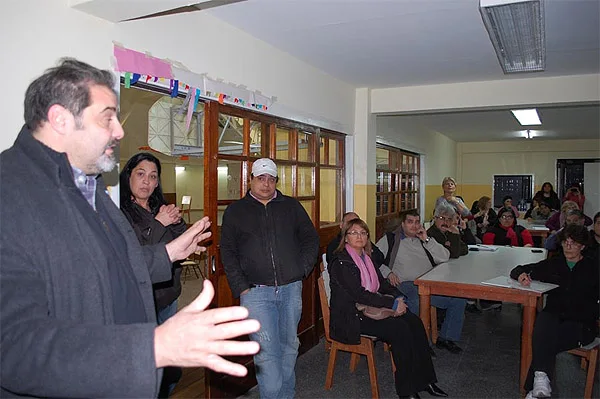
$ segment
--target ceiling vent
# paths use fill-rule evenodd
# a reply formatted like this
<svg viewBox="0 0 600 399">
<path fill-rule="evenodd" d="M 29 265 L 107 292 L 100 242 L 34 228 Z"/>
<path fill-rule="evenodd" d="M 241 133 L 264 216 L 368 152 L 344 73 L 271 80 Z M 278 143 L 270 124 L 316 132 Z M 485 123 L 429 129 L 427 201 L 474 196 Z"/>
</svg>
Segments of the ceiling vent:
<svg viewBox="0 0 600 399">
<path fill-rule="evenodd" d="M 480 0 L 480 13 L 504 73 L 532 72 L 545 71 L 545 33 L 543 0 Z"/>
</svg>

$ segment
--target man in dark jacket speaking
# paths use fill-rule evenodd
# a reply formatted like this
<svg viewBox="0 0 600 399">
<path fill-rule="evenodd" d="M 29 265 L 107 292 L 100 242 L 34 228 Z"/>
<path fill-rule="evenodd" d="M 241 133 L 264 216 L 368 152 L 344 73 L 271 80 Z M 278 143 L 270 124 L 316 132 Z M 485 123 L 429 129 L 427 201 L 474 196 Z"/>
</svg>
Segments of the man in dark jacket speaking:
<svg viewBox="0 0 600 399">
<path fill-rule="evenodd" d="M 248 309 L 250 317 L 259 321 L 262 329 L 250 336 L 252 340 L 259 342 L 261 349 L 254 359 L 261 398 L 293 398 L 295 391 L 295 366 L 299 344 L 297 331 L 302 309 L 302 279 L 310 274 L 318 256 L 319 237 L 306 211 L 296 199 L 286 196 L 275 188 L 278 180 L 277 167 L 271 159 L 262 158 L 253 163 L 249 190 L 245 197 L 230 205 L 224 213 L 221 234 L 221 259 L 234 297 L 240 297 L 241 305 Z"/>
</svg>

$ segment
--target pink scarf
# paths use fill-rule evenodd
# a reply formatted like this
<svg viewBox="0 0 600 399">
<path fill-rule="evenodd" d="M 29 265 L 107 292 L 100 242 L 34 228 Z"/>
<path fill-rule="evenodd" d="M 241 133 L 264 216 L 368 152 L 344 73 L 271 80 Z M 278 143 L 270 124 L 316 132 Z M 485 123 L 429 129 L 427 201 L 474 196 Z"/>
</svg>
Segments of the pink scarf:
<svg viewBox="0 0 600 399">
<path fill-rule="evenodd" d="M 361 257 L 350 245 L 346 244 L 345 248 L 352 258 L 354 262 L 360 271 L 361 277 L 361 286 L 368 291 L 373 292 L 378 292 L 380 286 L 377 274 L 374 266 L 369 256 L 365 254 L 364 261 Z"/>
</svg>

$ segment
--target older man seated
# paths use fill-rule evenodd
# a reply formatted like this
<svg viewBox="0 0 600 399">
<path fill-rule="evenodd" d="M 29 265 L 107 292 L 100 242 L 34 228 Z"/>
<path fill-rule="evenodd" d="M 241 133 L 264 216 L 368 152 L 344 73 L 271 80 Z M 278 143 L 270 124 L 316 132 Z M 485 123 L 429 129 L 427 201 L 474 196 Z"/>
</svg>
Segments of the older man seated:
<svg viewBox="0 0 600 399">
<path fill-rule="evenodd" d="M 437 241 L 430 238 L 420 222 L 420 214 L 415 210 L 411 210 L 401 216 L 401 225 L 392 233 L 388 233 L 377 242 L 377 246 L 386 257 L 380 268 L 381 273 L 406 296 L 406 303 L 411 312 L 419 315 L 419 299 L 418 290 L 414 282 L 418 277 L 429 271 L 436 265 L 447 261 L 450 257 L 450 251 Z M 431 304 L 438 308 L 446 309 L 446 316 L 441 328 L 440 337 L 435 345 L 439 348 L 446 349 L 453 353 L 458 353 L 463 350 L 455 343 L 460 340 L 463 325 L 466 299 L 460 298 L 432 295 Z"/>
<path fill-rule="evenodd" d="M 459 256 L 468 254 L 468 248 L 466 243 L 461 239 L 461 235 L 457 224 L 456 211 L 452 206 L 442 203 L 436 207 L 434 214 L 434 224 L 427 230 L 427 234 L 434 239 L 448 250 L 450 254 L 450 258 L 458 258 Z"/>
</svg>

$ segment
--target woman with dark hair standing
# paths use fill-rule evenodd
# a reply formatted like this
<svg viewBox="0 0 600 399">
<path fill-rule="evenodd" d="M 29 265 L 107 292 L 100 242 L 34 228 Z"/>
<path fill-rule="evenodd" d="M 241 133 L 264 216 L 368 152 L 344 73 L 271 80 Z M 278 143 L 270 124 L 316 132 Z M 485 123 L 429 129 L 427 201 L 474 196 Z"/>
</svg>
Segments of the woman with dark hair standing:
<svg viewBox="0 0 600 399">
<path fill-rule="evenodd" d="M 160 161 L 153 155 L 149 153 L 138 153 L 128 160 L 120 175 L 120 207 L 132 226 L 141 245 L 151 245 L 159 243 L 168 243 L 183 233 L 187 227 L 181 216 L 180 210 L 173 204 L 167 205 L 164 198 L 160 181 L 161 169 Z M 153 285 L 153 288 L 158 324 L 162 324 L 177 312 L 177 299 L 181 293 L 181 268 L 178 262 L 173 265 L 172 279 Z M 159 397 L 167 397 L 180 377 L 181 371 L 177 368 L 167 368 L 164 374 Z"/>
<path fill-rule="evenodd" d="M 599 312 L 598 304 L 599 298 L 599 279 L 597 259 L 584 256 L 583 251 L 587 247 L 589 235 L 586 228 L 578 225 L 568 225 L 559 234 L 562 250 L 558 255 L 536 263 L 514 267 L 509 276 L 527 288 L 533 280 L 556 284 L 560 286 L 548 292 L 546 305 L 536 318 L 532 338 L 532 361 L 524 388 L 529 392 L 526 399 L 551 397 L 550 378 L 554 375 L 556 355 L 561 352 L 589 344 L 596 337 Z"/>
<path fill-rule="evenodd" d="M 551 209 L 555 210 L 559 210 L 561 206 L 561 202 L 556 192 L 554 191 L 553 186 L 550 182 L 544 182 L 541 189 L 535 195 L 535 197 L 544 197 L 541 199 L 549 205 Z"/>
</svg>

